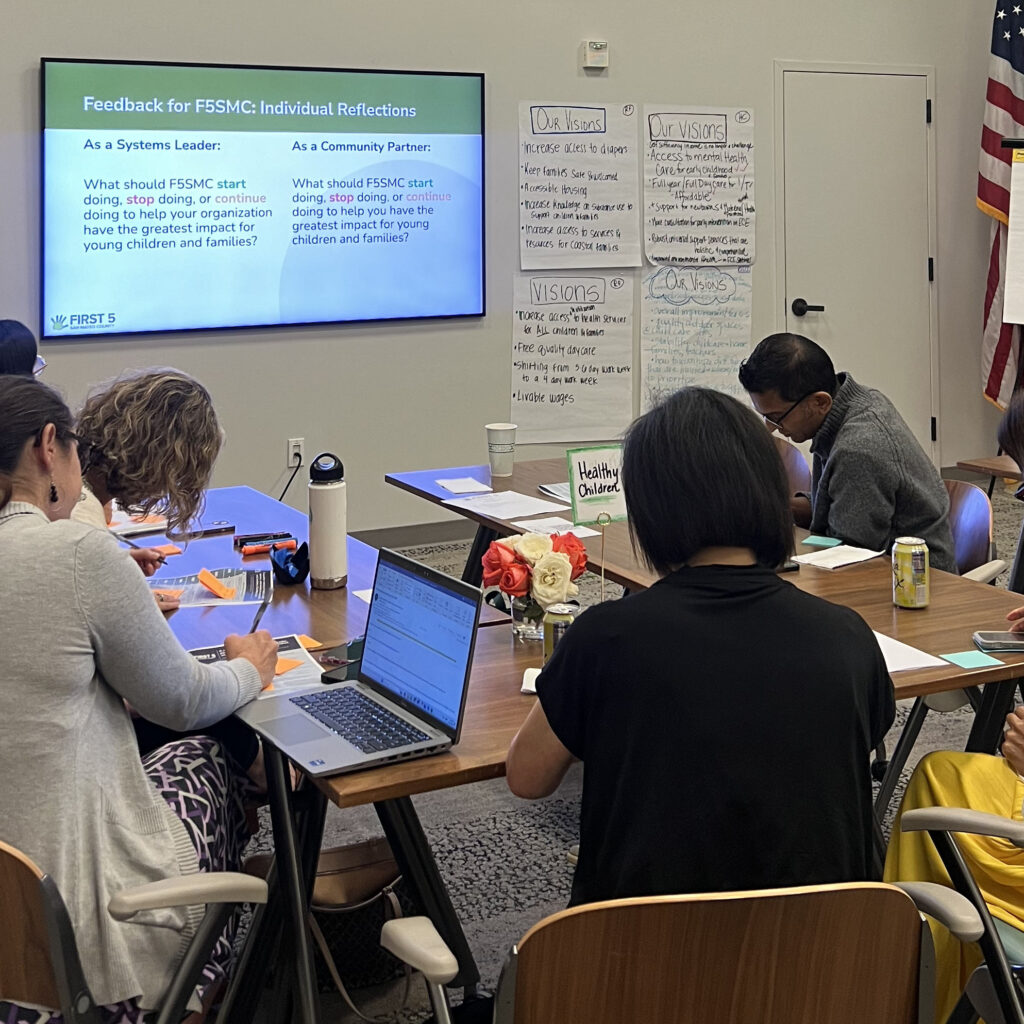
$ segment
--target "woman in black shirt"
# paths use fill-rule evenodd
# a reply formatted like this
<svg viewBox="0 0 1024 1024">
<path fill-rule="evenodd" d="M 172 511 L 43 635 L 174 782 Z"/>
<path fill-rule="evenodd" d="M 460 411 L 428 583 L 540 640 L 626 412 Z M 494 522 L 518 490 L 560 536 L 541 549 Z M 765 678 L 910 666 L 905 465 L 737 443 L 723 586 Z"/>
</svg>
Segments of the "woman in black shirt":
<svg viewBox="0 0 1024 1024">
<path fill-rule="evenodd" d="M 572 893 L 572 904 L 626 896 L 749 889 L 873 878 L 870 755 L 895 716 L 892 685 L 874 635 L 857 613 L 802 592 L 776 573 L 793 544 L 786 476 L 773 442 L 753 412 L 729 396 L 709 389 L 686 387 L 634 422 L 625 439 L 622 476 L 634 546 L 661 578 L 648 590 L 591 608 L 572 625 L 537 680 L 538 702 L 511 745 L 507 766 L 509 786 L 515 794 L 532 799 L 552 793 L 575 758 L 585 762 L 579 858 Z"/>
</svg>

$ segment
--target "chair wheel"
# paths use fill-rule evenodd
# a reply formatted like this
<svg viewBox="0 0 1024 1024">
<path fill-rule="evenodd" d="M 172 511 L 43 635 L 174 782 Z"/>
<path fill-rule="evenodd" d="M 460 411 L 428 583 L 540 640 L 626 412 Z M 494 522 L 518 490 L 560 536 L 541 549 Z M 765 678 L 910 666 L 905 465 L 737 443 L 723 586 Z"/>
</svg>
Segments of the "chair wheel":
<svg viewBox="0 0 1024 1024">
<path fill-rule="evenodd" d="M 884 779 L 889 764 L 889 760 L 875 760 L 871 766 L 871 775 L 874 780 L 880 782 Z"/>
</svg>

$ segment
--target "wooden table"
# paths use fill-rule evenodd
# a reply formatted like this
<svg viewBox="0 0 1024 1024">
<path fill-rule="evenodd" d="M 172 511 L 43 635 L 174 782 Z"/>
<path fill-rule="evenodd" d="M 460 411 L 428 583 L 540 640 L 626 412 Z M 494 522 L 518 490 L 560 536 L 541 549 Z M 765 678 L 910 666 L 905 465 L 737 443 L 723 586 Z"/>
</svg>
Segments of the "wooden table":
<svg viewBox="0 0 1024 1024">
<path fill-rule="evenodd" d="M 971 634 L 975 629 L 1004 629 L 1006 613 L 1024 603 L 1022 596 L 933 569 L 930 604 L 926 610 L 897 609 L 891 601 L 891 569 L 885 557 L 831 571 L 805 566 L 785 577 L 800 589 L 854 609 L 877 631 L 935 656 L 972 649 Z M 893 678 L 897 699 L 991 683 L 1006 684 L 986 688 L 967 748 L 992 752 L 999 740 L 1002 720 L 1012 699 L 1013 686 L 1024 673 L 1024 655 L 999 654 L 1000 665 L 968 670 L 953 665 L 896 673 Z M 490 484 L 495 491 L 513 490 L 536 496 L 538 484 L 565 481 L 568 471 L 563 458 L 516 463 L 511 478 L 491 478 L 487 465 L 436 469 L 386 475 L 387 482 L 439 505 L 452 496 L 435 484 L 438 478 L 470 476 Z M 657 579 L 633 554 L 626 523 L 612 523 L 606 528 L 603 549 L 601 538 L 585 538 L 589 568 L 598 573 L 603 565 L 606 576 L 631 590 L 644 589 Z M 455 509 L 478 524 L 478 539 L 470 558 L 479 562 L 477 551 L 495 537 L 523 531 L 510 522 Z M 475 567 L 467 562 L 466 579 Z M 800 545 L 799 552 L 813 550 Z M 806 536 L 806 531 L 797 531 L 798 537 Z"/>
<path fill-rule="evenodd" d="M 322 837 L 327 798 L 341 807 L 373 803 L 405 877 L 459 960 L 457 982 L 471 988 L 479 979 L 478 971 L 411 802 L 411 795 L 504 775 L 507 748 L 535 699 L 519 693 L 524 668 L 540 666 L 540 646 L 513 643 L 508 617 L 485 604 L 480 624 L 506 627 L 481 629 L 476 645 L 467 706 L 459 745 L 440 756 L 319 780 L 293 794 L 282 756 L 264 740 L 280 884 L 260 917 L 260 932 L 285 937 L 293 946 L 282 953 L 300 975 L 296 992 L 300 1019 L 312 1022 L 319 1016 L 303 921 Z M 277 585 L 261 625 L 273 634 L 306 633 L 332 647 L 361 633 L 370 607 L 351 592 L 372 587 L 377 551 L 351 537 L 348 541 L 349 585 L 336 591 L 314 591 L 306 583 L 293 587 Z M 240 534 L 285 529 L 301 540 L 307 537 L 307 517 L 245 486 L 210 490 L 202 522 L 229 520 Z M 171 627 L 186 648 L 219 643 L 229 632 L 248 632 L 256 607 L 251 605 L 182 608 L 169 616 Z M 228 534 L 194 540 L 178 556 L 171 556 L 156 578 L 230 566 L 268 567 L 268 555 L 242 559 Z M 274 953 L 270 944 L 259 943 L 247 949 L 225 1001 L 224 1020 L 250 1022 Z M 143 546 L 165 542 L 162 535 L 133 538 Z M 285 1014 L 287 1000 L 278 1007 L 278 1015 Z"/>
<path fill-rule="evenodd" d="M 1007 455 L 999 455 L 958 461 L 956 465 L 959 469 L 993 477 L 1001 477 L 1011 479 L 1021 479 L 1021 471 L 1015 460 Z"/>
</svg>

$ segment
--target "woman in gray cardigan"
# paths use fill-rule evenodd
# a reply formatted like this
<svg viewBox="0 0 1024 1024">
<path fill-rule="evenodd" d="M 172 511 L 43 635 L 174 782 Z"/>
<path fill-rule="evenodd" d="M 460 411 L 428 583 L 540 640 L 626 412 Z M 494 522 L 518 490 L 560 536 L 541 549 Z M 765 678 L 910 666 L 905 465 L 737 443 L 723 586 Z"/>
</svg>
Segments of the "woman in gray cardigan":
<svg viewBox="0 0 1024 1024">
<path fill-rule="evenodd" d="M 0 376 L 0 685 L 0 719 L 5 725 L 0 751 L 0 838 L 20 849 L 55 880 L 68 906 L 88 983 L 98 1003 L 115 1006 L 128 1021 L 157 1006 L 203 908 L 193 907 L 147 912 L 120 924 L 106 910 L 111 895 L 121 888 L 199 870 L 235 868 L 245 836 L 238 774 L 213 739 L 196 736 L 162 747 L 141 761 L 125 700 L 148 719 L 182 732 L 222 720 L 272 681 L 277 648 L 267 632 L 225 638 L 229 661 L 203 666 L 180 648 L 135 564 L 108 534 L 68 519 L 81 491 L 80 452 L 68 408 L 55 391 L 31 377 Z M 225 940 L 205 976 L 210 983 L 224 974 L 229 953 Z M 0 1019 L 8 1019 L 8 1007 L 0 1000 Z"/>
</svg>

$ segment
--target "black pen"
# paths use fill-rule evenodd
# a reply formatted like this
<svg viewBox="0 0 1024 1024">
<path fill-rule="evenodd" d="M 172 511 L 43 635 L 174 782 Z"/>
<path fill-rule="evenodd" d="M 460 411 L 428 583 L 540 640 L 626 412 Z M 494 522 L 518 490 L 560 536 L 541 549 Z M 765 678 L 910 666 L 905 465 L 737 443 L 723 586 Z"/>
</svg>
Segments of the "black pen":
<svg viewBox="0 0 1024 1024">
<path fill-rule="evenodd" d="M 254 633 L 258 627 L 265 611 L 269 603 L 269 598 L 265 598 L 261 604 L 255 616 L 249 632 Z"/>
</svg>

